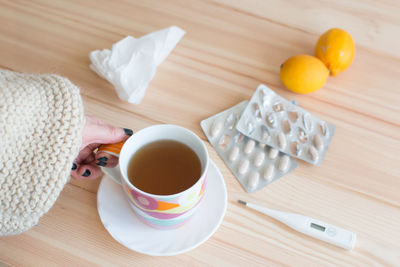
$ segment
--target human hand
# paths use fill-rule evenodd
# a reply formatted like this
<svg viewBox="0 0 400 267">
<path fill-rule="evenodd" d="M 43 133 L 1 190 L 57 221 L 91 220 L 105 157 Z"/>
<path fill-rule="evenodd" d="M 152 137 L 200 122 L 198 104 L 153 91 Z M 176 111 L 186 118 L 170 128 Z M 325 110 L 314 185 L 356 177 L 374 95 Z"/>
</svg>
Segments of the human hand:
<svg viewBox="0 0 400 267">
<path fill-rule="evenodd" d="M 114 167 L 118 164 L 118 158 L 104 152 L 97 153 L 93 152 L 102 144 L 111 144 L 123 141 L 133 134 L 132 130 L 124 128 L 119 128 L 111 126 L 99 119 L 93 116 L 86 116 L 86 120 L 82 136 L 82 143 L 79 154 L 73 163 L 71 175 L 78 180 L 85 179 L 95 179 L 101 176 L 101 170 L 99 166 Z"/>
</svg>

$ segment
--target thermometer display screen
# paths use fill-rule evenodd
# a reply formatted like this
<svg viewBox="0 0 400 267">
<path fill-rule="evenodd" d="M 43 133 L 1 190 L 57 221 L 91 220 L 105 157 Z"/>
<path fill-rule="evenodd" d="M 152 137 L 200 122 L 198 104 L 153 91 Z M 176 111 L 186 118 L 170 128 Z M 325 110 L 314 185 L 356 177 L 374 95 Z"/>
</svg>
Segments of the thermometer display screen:
<svg viewBox="0 0 400 267">
<path fill-rule="evenodd" d="M 324 232 L 326 228 L 322 226 L 312 223 L 310 225 L 311 227 L 320 231 Z"/>
</svg>

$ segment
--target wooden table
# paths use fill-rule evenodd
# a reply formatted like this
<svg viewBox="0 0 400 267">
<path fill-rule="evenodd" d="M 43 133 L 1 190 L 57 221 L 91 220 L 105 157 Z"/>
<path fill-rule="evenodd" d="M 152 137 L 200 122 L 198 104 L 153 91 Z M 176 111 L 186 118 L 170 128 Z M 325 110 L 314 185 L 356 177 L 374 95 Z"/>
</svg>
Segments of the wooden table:
<svg viewBox="0 0 400 267">
<path fill-rule="evenodd" d="M 55 73 L 68 77 L 81 88 L 87 114 L 93 114 L 114 125 L 139 129 L 158 123 L 179 124 L 197 133 L 206 143 L 211 156 L 222 172 L 228 189 L 228 209 L 221 227 L 208 241 L 196 249 L 185 254 L 171 257 L 151 257 L 133 252 L 116 242 L 101 224 L 96 205 L 96 194 L 100 180 L 79 182 L 73 180 L 66 186 L 53 208 L 41 220 L 39 226 L 21 235 L 0 238 L 0 259 L 5 264 L 38 266 L 51 265 L 155 265 L 166 266 L 189 265 L 279 265 L 350 265 L 400 265 L 400 160 L 400 82 L 400 4 L 395 1 L 332 1 L 328 3 L 317 1 L 241 1 L 237 0 L 195 1 L 58 1 L 0 1 L 0 67 L 22 72 Z M 200 121 L 249 98 L 260 83 L 266 84 L 287 99 L 295 99 L 302 107 L 337 126 L 336 134 L 322 166 L 316 167 L 301 161 L 295 171 L 254 194 L 246 193 L 207 141 L 200 127 Z M 188 32 L 158 70 L 141 104 L 133 105 L 120 100 L 112 86 L 89 69 L 89 51 L 106 48 L 127 35 L 138 37 L 171 25 L 178 25 Z M 321 91 L 308 95 L 294 94 L 284 88 L 279 77 L 279 66 L 288 57 L 302 53 L 312 54 L 318 36 L 331 27 L 343 27 L 354 37 L 357 48 L 355 60 L 349 69 L 328 81 Z M 269 207 L 304 214 L 356 232 L 359 238 L 354 251 L 346 251 L 295 232 L 277 221 L 246 209 L 235 202 L 238 198 L 259 203 Z"/>
</svg>

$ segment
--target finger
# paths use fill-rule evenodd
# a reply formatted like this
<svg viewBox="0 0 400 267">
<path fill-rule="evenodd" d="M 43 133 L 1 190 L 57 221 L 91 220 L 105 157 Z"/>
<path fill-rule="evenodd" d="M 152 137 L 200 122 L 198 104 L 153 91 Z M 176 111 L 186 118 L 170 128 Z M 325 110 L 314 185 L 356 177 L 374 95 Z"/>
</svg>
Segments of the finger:
<svg viewBox="0 0 400 267">
<path fill-rule="evenodd" d="M 71 172 L 74 171 L 76 171 L 77 167 L 78 167 L 76 163 L 73 163 L 71 170 Z"/>
<path fill-rule="evenodd" d="M 75 171 L 71 172 L 72 176 L 78 180 L 91 180 L 99 178 L 102 174 L 100 167 L 96 165 L 93 163 L 89 164 L 84 164 L 78 167 Z"/>
<path fill-rule="evenodd" d="M 78 165 L 82 163 L 91 155 L 92 155 L 94 150 L 100 146 L 100 144 L 98 143 L 93 143 L 95 144 L 90 144 L 85 147 L 80 151 L 78 156 L 75 160 L 74 163 L 76 163 Z M 87 163 L 86 161 L 85 163 Z"/>
<path fill-rule="evenodd" d="M 96 164 L 100 166 L 113 168 L 114 167 L 118 164 L 118 157 L 115 156 L 107 153 L 105 152 L 97 152 L 95 156 L 96 160 Z"/>
<path fill-rule="evenodd" d="M 78 169 L 81 165 L 82 164 L 88 164 L 95 161 L 93 150 L 101 144 L 92 144 L 87 146 L 80 151 L 78 156 L 73 163 L 71 170 L 71 175 L 76 178 L 78 179 L 79 178 L 79 174 L 77 173 Z"/>
<path fill-rule="evenodd" d="M 86 159 L 85 158 L 81 164 L 88 164 L 92 163 L 96 161 L 95 156 L 95 155 L 93 152 L 87 156 Z"/>
<path fill-rule="evenodd" d="M 97 118 L 93 117 L 87 117 L 85 127 L 83 133 L 83 145 L 86 145 L 92 143 L 111 144 L 120 142 L 125 140 L 134 133 L 129 129 L 113 127 L 114 126 L 109 125 Z"/>
</svg>

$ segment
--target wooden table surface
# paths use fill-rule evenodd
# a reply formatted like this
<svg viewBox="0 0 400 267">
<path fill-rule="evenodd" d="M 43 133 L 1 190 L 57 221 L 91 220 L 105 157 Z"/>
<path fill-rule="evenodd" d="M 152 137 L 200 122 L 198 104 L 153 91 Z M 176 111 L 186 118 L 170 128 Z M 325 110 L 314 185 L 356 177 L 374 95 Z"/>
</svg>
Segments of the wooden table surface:
<svg viewBox="0 0 400 267">
<path fill-rule="evenodd" d="M 65 188 L 54 206 L 40 221 L 40 225 L 21 235 L 0 238 L 0 261 L 6 264 L 39 266 L 52 265 L 157 265 L 166 266 L 189 265 L 271 265 L 342 265 L 355 266 L 400 265 L 400 107 L 400 3 L 395 1 L 288 1 L 237 0 L 193 1 L 77 1 L 0 1 L 0 67 L 22 72 L 55 73 L 68 77 L 81 88 L 87 114 L 93 114 L 112 124 L 137 130 L 157 123 L 170 123 L 184 126 L 198 134 L 206 143 L 211 157 L 222 171 L 228 190 L 228 209 L 222 225 L 208 241 L 194 250 L 181 255 L 168 257 L 151 257 L 134 252 L 121 245 L 110 236 L 101 223 L 96 206 L 96 194 L 100 180 L 80 182 L 72 180 Z M 316 167 L 301 161 L 295 171 L 252 195 L 245 192 L 208 142 L 200 127 L 200 121 L 249 98 L 260 83 L 266 84 L 287 99 L 295 99 L 300 106 L 337 126 L 337 130 L 322 166 Z M 133 105 L 120 100 L 112 86 L 89 69 L 89 51 L 106 48 L 127 35 L 138 37 L 171 25 L 178 25 L 188 32 L 158 70 L 141 104 Z M 279 77 L 279 66 L 288 57 L 303 53 L 312 54 L 318 36 L 331 27 L 345 28 L 356 41 L 356 57 L 350 69 L 329 80 L 320 91 L 309 95 L 294 94 L 284 88 Z M 346 251 L 295 232 L 277 221 L 246 209 L 235 202 L 238 198 L 259 203 L 268 207 L 307 215 L 356 232 L 359 237 L 354 251 Z"/>
</svg>

